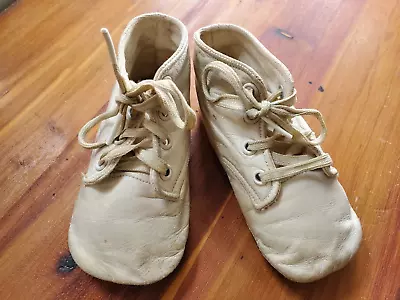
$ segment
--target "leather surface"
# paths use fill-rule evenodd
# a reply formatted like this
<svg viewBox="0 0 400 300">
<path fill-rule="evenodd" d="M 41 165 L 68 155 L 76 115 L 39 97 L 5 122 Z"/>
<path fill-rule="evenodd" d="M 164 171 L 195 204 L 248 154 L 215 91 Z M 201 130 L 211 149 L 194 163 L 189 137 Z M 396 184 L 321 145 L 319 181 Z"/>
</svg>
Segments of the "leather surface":
<svg viewBox="0 0 400 300">
<path fill-rule="evenodd" d="M 129 163 L 135 171 L 125 172 L 117 169 L 102 181 L 94 185 L 82 187 L 75 205 L 69 233 L 69 247 L 74 259 L 83 270 L 98 278 L 119 283 L 139 285 L 152 283 L 165 277 L 175 269 L 182 257 L 188 235 L 189 217 L 189 180 L 188 176 L 189 144 L 190 132 L 174 128 L 170 120 L 160 119 L 158 111 L 149 112 L 154 120 L 168 132 L 171 145 L 169 149 L 161 149 L 159 154 L 171 167 L 171 175 L 167 178 L 161 178 L 159 174 L 145 166 L 140 161 L 132 159 Z M 149 42 L 149 36 L 153 38 L 156 53 L 163 55 L 165 48 L 175 47 L 171 54 L 153 74 L 155 80 L 162 79 L 168 76 L 174 81 L 185 97 L 189 100 L 189 64 L 187 32 L 183 24 L 174 18 L 159 14 L 146 14 L 132 20 L 123 33 L 119 47 L 118 63 L 121 70 L 127 76 L 134 76 L 142 71 L 132 62 L 144 55 L 142 63 L 150 67 L 152 62 L 146 62 L 149 58 L 146 48 L 141 48 L 136 44 L 143 35 Z M 103 121 L 96 139 L 103 139 L 109 135 L 115 118 Z M 96 172 L 95 166 L 101 151 L 93 151 L 87 173 Z M 155 188 L 156 182 L 161 190 L 176 193 L 175 197 L 165 197 Z M 114 98 L 119 91 L 115 86 L 107 109 L 111 109 L 115 104 Z M 161 143 L 155 137 L 152 142 Z"/>
<path fill-rule="evenodd" d="M 243 84 L 250 83 L 254 84 L 263 96 L 268 92 L 274 92 L 281 85 L 285 97 L 293 91 L 293 80 L 287 68 L 268 51 L 248 32 L 236 26 L 230 25 L 213 25 L 202 29 L 195 33 L 195 55 L 194 62 L 196 77 L 197 92 L 205 126 L 215 150 L 228 176 L 247 223 L 264 257 L 280 272 L 289 279 L 300 282 L 307 282 L 319 279 L 344 266 L 357 251 L 362 235 L 360 222 L 351 207 L 344 191 L 336 177 L 327 177 L 322 170 L 306 172 L 281 182 L 276 181 L 263 185 L 256 182 L 255 174 L 275 167 L 270 150 L 248 153 L 244 146 L 247 141 L 264 138 L 264 125 L 260 120 L 254 123 L 246 122 L 245 115 L 246 107 L 239 101 L 227 98 L 217 102 L 208 101 L 210 96 L 232 93 L 217 74 L 209 74 L 206 95 L 202 90 L 202 72 L 208 63 L 217 60 L 226 63 L 235 70 Z M 301 117 L 296 117 L 298 125 L 309 128 Z"/>
</svg>

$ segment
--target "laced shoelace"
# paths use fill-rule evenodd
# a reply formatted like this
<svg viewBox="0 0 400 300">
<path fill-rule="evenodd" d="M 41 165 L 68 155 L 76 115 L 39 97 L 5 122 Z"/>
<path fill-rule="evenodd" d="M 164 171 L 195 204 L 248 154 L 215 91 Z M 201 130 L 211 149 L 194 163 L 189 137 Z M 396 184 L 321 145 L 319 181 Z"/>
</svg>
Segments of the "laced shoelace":
<svg viewBox="0 0 400 300">
<path fill-rule="evenodd" d="M 282 154 L 270 151 L 276 165 L 280 167 L 266 171 L 261 171 L 255 175 L 256 182 L 260 184 L 266 184 L 273 181 L 279 181 L 284 180 L 304 172 L 319 169 L 323 169 L 326 175 L 333 176 L 337 174 L 337 170 L 332 167 L 332 160 L 330 156 L 317 147 L 323 142 L 326 136 L 327 129 L 321 113 L 315 109 L 299 109 L 289 105 L 294 102 L 296 95 L 296 89 L 289 97 L 283 98 L 281 89 L 269 95 L 266 100 L 258 101 L 254 95 L 255 89 L 253 83 L 248 83 L 243 85 L 237 73 L 229 66 L 219 61 L 215 61 L 208 64 L 205 68 L 202 74 L 202 89 L 209 101 L 216 102 L 226 99 L 236 99 L 245 102 L 245 107 L 249 107 L 245 113 L 245 119 L 249 122 L 256 122 L 261 119 L 272 129 L 272 135 L 260 140 L 248 141 L 245 146 L 246 151 L 250 156 L 258 151 L 263 151 L 270 148 L 276 143 L 283 142 L 277 140 L 283 137 L 284 139 L 283 143 L 292 144 L 294 142 L 303 146 L 308 146 L 316 156 L 311 158 L 309 155 L 298 155 Z M 211 71 L 216 71 L 223 75 L 220 78 L 226 81 L 233 89 L 236 94 L 226 94 L 213 96 L 209 93 L 208 84 L 208 76 Z M 291 121 L 295 116 L 306 116 L 304 115 L 313 116 L 318 120 L 321 126 L 321 133 L 317 138 L 313 131 L 302 132 L 293 125 Z"/>
<path fill-rule="evenodd" d="M 157 110 L 164 120 L 170 119 L 178 129 L 190 130 L 195 126 L 196 116 L 179 89 L 171 79 L 155 80 L 146 80 L 136 83 L 125 78 L 120 71 L 111 37 L 107 29 L 101 29 L 105 38 L 115 74 L 120 88 L 120 93 L 115 99 L 116 107 L 95 117 L 83 126 L 78 135 L 78 140 L 81 146 L 88 149 L 99 149 L 100 157 L 96 166 L 97 172 L 90 175 L 86 174 L 83 179 L 86 185 L 95 184 L 108 176 L 117 166 L 128 153 L 133 153 L 128 159 L 137 159 L 160 174 L 160 176 L 168 177 L 171 173 L 169 164 L 159 156 L 161 144 L 164 149 L 168 148 L 171 142 L 165 129 L 153 120 Z M 85 140 L 87 133 L 100 122 L 115 117 L 115 122 L 110 135 L 105 141 L 89 142 Z M 183 111 L 183 117 L 177 107 L 178 101 Z M 128 171 L 124 168 L 120 169 Z"/>
</svg>

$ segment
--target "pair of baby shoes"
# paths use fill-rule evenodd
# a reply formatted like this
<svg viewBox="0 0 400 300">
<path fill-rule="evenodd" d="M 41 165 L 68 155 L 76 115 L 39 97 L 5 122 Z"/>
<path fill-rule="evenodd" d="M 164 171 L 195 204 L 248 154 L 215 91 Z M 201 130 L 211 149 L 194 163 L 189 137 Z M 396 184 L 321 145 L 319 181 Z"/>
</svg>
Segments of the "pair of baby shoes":
<svg viewBox="0 0 400 300">
<path fill-rule="evenodd" d="M 107 110 L 91 120 L 79 131 L 78 140 L 83 147 L 93 151 L 74 210 L 69 231 L 69 246 L 73 258 L 84 271 L 97 278 L 122 284 L 143 285 L 161 280 L 174 270 L 182 258 L 189 231 L 189 158 L 190 130 L 194 128 L 196 116 L 189 103 L 190 79 L 190 64 L 187 29 L 178 19 L 158 13 L 151 13 L 134 18 L 124 30 L 116 53 L 108 31 L 103 29 L 117 83 L 113 89 Z M 326 126 L 319 110 L 295 108 L 296 92 L 291 74 L 285 66 L 276 58 L 249 32 L 235 25 L 219 24 L 200 29 L 194 34 L 195 50 L 194 63 L 197 95 L 208 136 L 227 174 L 248 226 L 262 254 L 271 265 L 286 277 L 297 282 L 308 282 L 316 280 L 343 267 L 357 251 L 362 236 L 361 225 L 337 179 L 337 170 L 333 167 L 331 158 L 320 146 L 326 135 Z M 302 117 L 306 115 L 315 117 L 321 125 L 320 133 L 317 137 Z M 95 142 L 89 142 L 85 136 L 97 124 L 101 124 Z"/>
</svg>

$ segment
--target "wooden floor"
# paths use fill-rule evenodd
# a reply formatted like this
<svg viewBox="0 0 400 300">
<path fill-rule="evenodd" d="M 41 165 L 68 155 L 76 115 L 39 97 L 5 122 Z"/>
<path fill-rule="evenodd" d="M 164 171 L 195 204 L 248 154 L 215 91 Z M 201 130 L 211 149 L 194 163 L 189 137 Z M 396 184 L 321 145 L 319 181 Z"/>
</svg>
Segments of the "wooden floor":
<svg viewBox="0 0 400 300">
<path fill-rule="evenodd" d="M 174 1 L 41 0 L 18 2 L 0 15 L 0 273 L 0 299 L 275 299 L 400 299 L 400 11 L 400 2 L 396 0 L 252 0 L 208 1 L 204 0 Z M 218 22 L 230 22 L 244 26 L 252 32 L 289 67 L 295 79 L 299 97 L 298 107 L 317 107 L 324 115 L 330 132 L 323 148 L 331 154 L 340 173 L 340 180 L 362 223 L 364 234 L 359 252 L 346 268 L 320 281 L 310 284 L 296 284 L 285 279 L 270 267 L 259 252 L 245 223 L 228 181 L 211 148 L 200 121 L 193 135 L 191 153 L 191 231 L 184 259 L 176 271 L 165 280 L 147 287 L 122 286 L 101 281 L 88 276 L 75 266 L 68 253 L 67 232 L 74 201 L 90 154 L 78 145 L 76 135 L 81 126 L 103 109 L 114 81 L 105 44 L 99 30 L 103 26 L 109 28 L 116 42 L 130 18 L 143 12 L 160 11 L 180 18 L 188 27 L 191 37 L 195 30 L 205 25 Z M 191 102 L 198 108 L 193 92 Z"/>
</svg>

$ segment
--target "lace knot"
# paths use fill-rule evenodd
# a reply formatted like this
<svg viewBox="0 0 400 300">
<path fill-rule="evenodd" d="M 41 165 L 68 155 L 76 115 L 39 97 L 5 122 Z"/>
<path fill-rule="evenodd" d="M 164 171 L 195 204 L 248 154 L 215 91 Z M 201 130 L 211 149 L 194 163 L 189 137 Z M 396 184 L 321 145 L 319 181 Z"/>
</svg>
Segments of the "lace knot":
<svg viewBox="0 0 400 300">
<path fill-rule="evenodd" d="M 160 174 L 166 174 L 170 167 L 159 154 L 160 142 L 154 142 L 154 140 L 170 142 L 167 129 L 152 118 L 158 110 L 164 110 L 173 124 L 179 129 L 188 130 L 193 129 L 196 119 L 196 115 L 173 80 L 144 80 L 138 83 L 133 82 L 123 74 L 118 66 L 114 47 L 108 31 L 104 28 L 102 32 L 105 36 L 111 60 L 120 90 L 114 99 L 115 103 L 105 112 L 95 117 L 84 125 L 79 132 L 78 141 L 86 149 L 99 149 L 100 156 L 99 165 L 94 174 L 87 175 L 82 179 L 86 185 L 94 184 L 106 178 L 114 169 L 118 171 L 135 170 L 130 166 L 118 169 L 118 163 L 129 153 L 133 153 L 126 159 L 135 159 Z M 89 131 L 101 122 L 110 119 L 114 123 L 109 136 L 104 141 L 89 142 L 85 140 Z"/>
<path fill-rule="evenodd" d="M 262 116 L 266 115 L 269 111 L 271 107 L 272 103 L 266 100 L 265 100 L 261 102 L 260 105 L 259 115 Z"/>
<path fill-rule="evenodd" d="M 267 115 L 271 108 L 273 104 L 269 101 L 265 100 L 256 105 L 259 106 L 256 108 L 252 108 L 246 111 L 246 115 L 250 118 L 249 119 L 253 120 L 257 118 L 263 117 L 263 116 Z"/>
<path fill-rule="evenodd" d="M 283 87 L 267 93 L 267 98 L 259 100 L 259 94 L 256 87 L 253 83 L 246 83 L 243 85 L 242 80 L 231 66 L 219 61 L 215 61 L 208 64 L 205 68 L 202 74 L 202 89 L 208 100 L 215 102 L 225 99 L 236 99 L 243 102 L 244 106 L 248 108 L 245 112 L 245 117 L 256 121 L 264 122 L 266 126 L 265 133 L 269 135 L 263 139 L 254 141 L 249 141 L 245 147 L 246 151 L 256 151 L 270 149 L 272 144 L 277 143 L 289 145 L 292 144 L 287 150 L 291 150 L 286 154 L 282 155 L 271 150 L 273 160 L 279 160 L 280 167 L 269 171 L 264 175 L 260 175 L 258 180 L 264 184 L 270 182 L 284 180 L 306 171 L 318 169 L 323 169 L 326 175 L 333 176 L 338 173 L 332 166 L 332 159 L 318 147 L 324 140 L 327 133 L 327 129 L 321 113 L 315 109 L 298 109 L 293 106 L 296 100 L 296 92 L 295 88 L 290 95 L 283 94 Z M 222 94 L 215 98 L 210 97 L 209 79 L 208 74 L 213 71 L 221 73 L 220 78 L 230 85 L 234 92 L 229 94 Z M 302 116 L 311 116 L 317 119 L 320 125 L 320 134 L 316 137 L 314 132 L 310 128 Z M 307 152 L 303 155 L 293 155 L 289 152 L 295 151 L 295 149 L 306 149 L 313 154 Z"/>
</svg>

